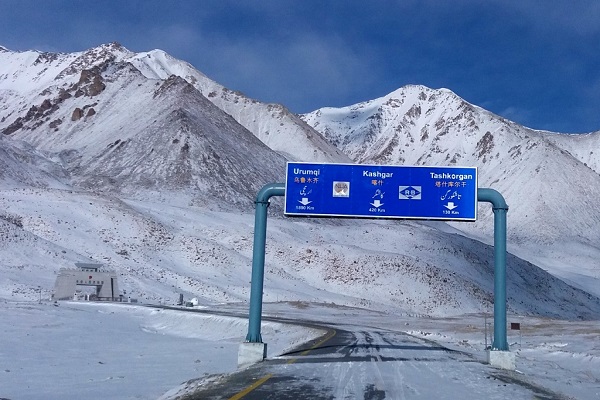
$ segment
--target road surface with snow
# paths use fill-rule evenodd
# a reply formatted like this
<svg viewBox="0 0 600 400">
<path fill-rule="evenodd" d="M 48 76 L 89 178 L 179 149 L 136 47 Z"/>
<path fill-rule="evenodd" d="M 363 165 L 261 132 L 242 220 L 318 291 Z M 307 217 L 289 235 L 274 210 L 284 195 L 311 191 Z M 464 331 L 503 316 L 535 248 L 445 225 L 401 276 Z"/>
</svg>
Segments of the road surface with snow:
<svg viewBox="0 0 600 400">
<path fill-rule="evenodd" d="M 517 372 L 499 370 L 483 363 L 468 353 L 449 349 L 432 342 L 400 332 L 378 329 L 344 326 L 332 327 L 326 335 L 292 352 L 265 361 L 252 367 L 209 384 L 186 399 L 338 399 L 454 399 L 458 398 L 515 399 L 529 399 L 533 398 L 560 399 L 565 397 L 522 380 Z"/>
</svg>

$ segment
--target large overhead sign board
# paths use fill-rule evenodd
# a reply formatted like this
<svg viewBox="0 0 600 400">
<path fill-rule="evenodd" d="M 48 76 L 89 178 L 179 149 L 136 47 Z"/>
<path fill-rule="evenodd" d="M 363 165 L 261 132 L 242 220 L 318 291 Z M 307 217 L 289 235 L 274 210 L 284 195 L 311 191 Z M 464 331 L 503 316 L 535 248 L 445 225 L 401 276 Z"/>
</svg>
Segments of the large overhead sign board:
<svg viewBox="0 0 600 400">
<path fill-rule="evenodd" d="M 402 166 L 347 164 L 321 164 L 288 162 L 287 167 L 285 194 L 285 216 L 315 216 L 444 220 L 475 221 L 477 216 L 477 169 L 472 167 Z"/>
</svg>

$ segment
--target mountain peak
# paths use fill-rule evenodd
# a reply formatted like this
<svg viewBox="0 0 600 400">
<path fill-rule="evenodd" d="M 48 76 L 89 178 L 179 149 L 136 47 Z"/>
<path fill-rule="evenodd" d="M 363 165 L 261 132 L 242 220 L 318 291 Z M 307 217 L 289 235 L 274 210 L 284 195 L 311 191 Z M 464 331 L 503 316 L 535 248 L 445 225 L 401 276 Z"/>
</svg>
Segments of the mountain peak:
<svg viewBox="0 0 600 400">
<path fill-rule="evenodd" d="M 89 49 L 83 52 L 82 56 L 87 59 L 95 59 L 96 63 L 100 63 L 107 60 L 114 61 L 119 61 L 126 57 L 133 55 L 134 53 L 130 51 L 126 48 L 117 42 L 110 42 L 112 43 L 103 44 L 99 46 Z"/>
<path fill-rule="evenodd" d="M 116 41 L 114 41 L 107 44 L 103 44 L 102 46 L 106 46 L 111 47 L 117 49 L 123 49 L 127 50 L 122 44 Z"/>
<path fill-rule="evenodd" d="M 445 99 L 453 101 L 467 102 L 450 89 L 444 88 L 435 89 L 422 85 L 416 85 L 412 84 L 410 85 L 406 85 L 397 89 L 390 93 L 380 98 L 383 101 L 387 101 L 391 99 L 399 99 L 403 98 L 409 101 L 422 103 L 423 102 L 430 102 L 441 99 Z"/>
<path fill-rule="evenodd" d="M 120 43 L 115 41 L 113 41 L 114 42 L 100 44 L 100 45 L 90 48 L 84 51 L 85 54 L 85 52 L 96 51 L 102 51 L 119 52 L 132 53 Z"/>
<path fill-rule="evenodd" d="M 594 208 L 592 199 L 600 197 L 600 190 L 590 191 L 589 187 L 600 187 L 600 177 L 594 168 L 598 168 L 597 156 L 590 149 L 597 148 L 598 137 L 570 137 L 539 132 L 522 126 L 469 103 L 448 89 L 432 89 L 419 85 L 409 85 L 380 98 L 346 107 L 320 109 L 301 117 L 358 163 L 426 166 L 431 165 L 452 166 L 456 165 L 475 166 L 481 169 L 480 182 L 483 187 L 493 187 L 521 205 L 510 213 L 515 221 L 512 234 L 520 240 L 553 241 L 555 231 L 567 236 L 598 237 L 600 231 L 593 225 L 600 221 L 600 214 L 588 215 L 579 223 L 562 227 L 564 216 L 574 214 L 572 198 L 570 202 L 555 201 L 554 187 L 563 186 L 582 194 L 577 200 L 579 209 Z M 539 198 L 533 199 L 526 206 L 520 198 L 527 197 L 527 193 L 534 193 L 541 198 L 554 200 L 544 200 L 544 207 L 552 208 L 553 217 L 539 223 L 544 229 L 530 230 L 532 215 L 540 215 Z M 548 164 L 550 158 L 556 165 Z"/>
<path fill-rule="evenodd" d="M 78 74 L 85 70 L 91 69 L 95 67 L 101 67 L 107 65 L 108 63 L 121 61 L 125 58 L 134 54 L 118 43 L 113 41 L 112 43 L 104 44 L 87 50 L 79 54 L 75 60 L 71 62 L 69 66 L 62 71 L 56 78 L 59 79 L 66 76 Z"/>
</svg>

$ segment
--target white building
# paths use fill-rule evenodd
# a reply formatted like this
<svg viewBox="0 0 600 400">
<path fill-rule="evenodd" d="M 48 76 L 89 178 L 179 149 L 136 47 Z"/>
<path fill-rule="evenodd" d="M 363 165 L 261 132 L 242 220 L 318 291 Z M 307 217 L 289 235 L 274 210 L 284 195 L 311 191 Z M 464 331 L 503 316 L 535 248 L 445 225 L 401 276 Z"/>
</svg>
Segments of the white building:
<svg viewBox="0 0 600 400">
<path fill-rule="evenodd" d="M 74 269 L 60 268 L 56 281 L 54 292 L 52 296 L 54 300 L 68 300 L 73 299 L 77 292 L 79 287 L 95 287 L 95 297 L 99 300 L 103 300 L 116 301 L 120 300 L 118 285 L 117 280 L 117 275 L 115 271 L 102 269 L 103 264 L 75 263 L 78 268 Z"/>
</svg>

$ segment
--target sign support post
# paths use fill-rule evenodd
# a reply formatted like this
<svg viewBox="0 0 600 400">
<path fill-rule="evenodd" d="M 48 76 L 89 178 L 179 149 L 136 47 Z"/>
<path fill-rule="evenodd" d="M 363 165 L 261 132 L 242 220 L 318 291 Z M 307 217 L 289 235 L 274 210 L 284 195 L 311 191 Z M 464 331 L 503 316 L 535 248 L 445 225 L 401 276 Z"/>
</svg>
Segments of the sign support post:
<svg viewBox="0 0 600 400">
<path fill-rule="evenodd" d="M 515 370 L 515 354 L 510 353 L 507 340 L 506 293 L 506 217 L 508 206 L 500 193 L 492 189 L 486 188 L 479 188 L 477 193 L 478 195 L 478 201 L 492 203 L 492 208 L 494 215 L 494 336 L 491 349 L 487 354 L 489 364 L 505 369 L 511 370 Z"/>
<path fill-rule="evenodd" d="M 267 344 L 262 342 L 260 330 L 261 326 L 263 295 L 265 250 L 266 246 L 267 211 L 271 196 L 283 196 L 285 191 L 285 183 L 272 183 L 264 186 L 257 195 L 255 202 L 256 206 L 255 214 L 252 271 L 249 316 L 249 326 L 246 341 L 240 345 L 238 356 L 238 366 L 243 367 L 264 360 L 267 354 Z"/>
<path fill-rule="evenodd" d="M 255 202 L 256 206 L 254 236 L 252 273 L 251 286 L 250 308 L 249 315 L 250 319 L 249 324 L 249 330 L 245 341 L 252 342 L 262 342 L 262 338 L 260 333 L 260 329 L 262 310 L 262 301 L 264 277 L 264 269 L 266 238 L 267 216 L 267 210 L 271 196 L 284 196 L 285 184 L 279 183 L 266 184 L 258 194 Z"/>
<path fill-rule="evenodd" d="M 458 169 L 448 172 L 441 167 L 420 167 L 428 170 L 409 171 L 409 177 L 417 176 L 415 183 L 402 176 L 400 185 L 391 178 L 388 187 L 384 180 L 393 177 L 397 171 L 384 166 L 379 170 L 373 169 L 377 166 L 356 166 L 362 169 L 358 177 L 347 171 L 348 164 L 340 174 L 336 169 L 336 176 L 346 174 L 343 180 L 325 180 L 321 169 L 329 165 L 310 164 L 294 169 L 296 176 L 293 182 L 296 192 L 295 196 L 287 193 L 292 185 L 289 162 L 288 167 L 288 181 L 284 183 L 271 183 L 264 186 L 256 196 L 256 203 L 248 334 L 245 342 L 241 344 L 238 355 L 238 366 L 244 366 L 263 360 L 266 356 L 266 344 L 262 342 L 261 328 L 267 217 L 267 210 L 271 196 L 285 196 L 286 210 L 293 209 L 288 215 L 351 216 L 366 218 L 398 218 L 464 220 L 476 220 L 476 202 L 492 202 L 494 217 L 494 336 L 491 349 L 488 353 L 488 363 L 506 369 L 515 369 L 515 356 L 509 352 L 507 339 L 506 296 L 506 216 L 509 207 L 500 193 L 492 189 L 477 187 L 477 176 L 468 169 Z M 324 180 L 328 191 L 324 195 L 343 200 L 349 198 L 350 186 L 363 185 L 360 179 L 365 178 L 366 185 L 374 185 L 369 191 L 375 193 L 372 198 L 362 199 L 361 209 L 354 208 L 353 204 L 347 203 L 340 209 L 319 210 L 314 202 L 321 199 L 311 190 L 319 191 Z M 400 202 L 411 206 L 407 208 L 390 208 L 391 212 L 384 210 L 384 194 L 386 189 L 398 186 L 396 193 Z M 430 201 L 437 209 L 432 215 L 429 207 L 419 208 L 428 187 L 441 202 Z M 470 194 L 474 191 L 476 199 L 473 205 Z M 327 208 L 330 201 L 322 201 Z M 411 205 L 412 200 L 420 202 Z"/>
</svg>

